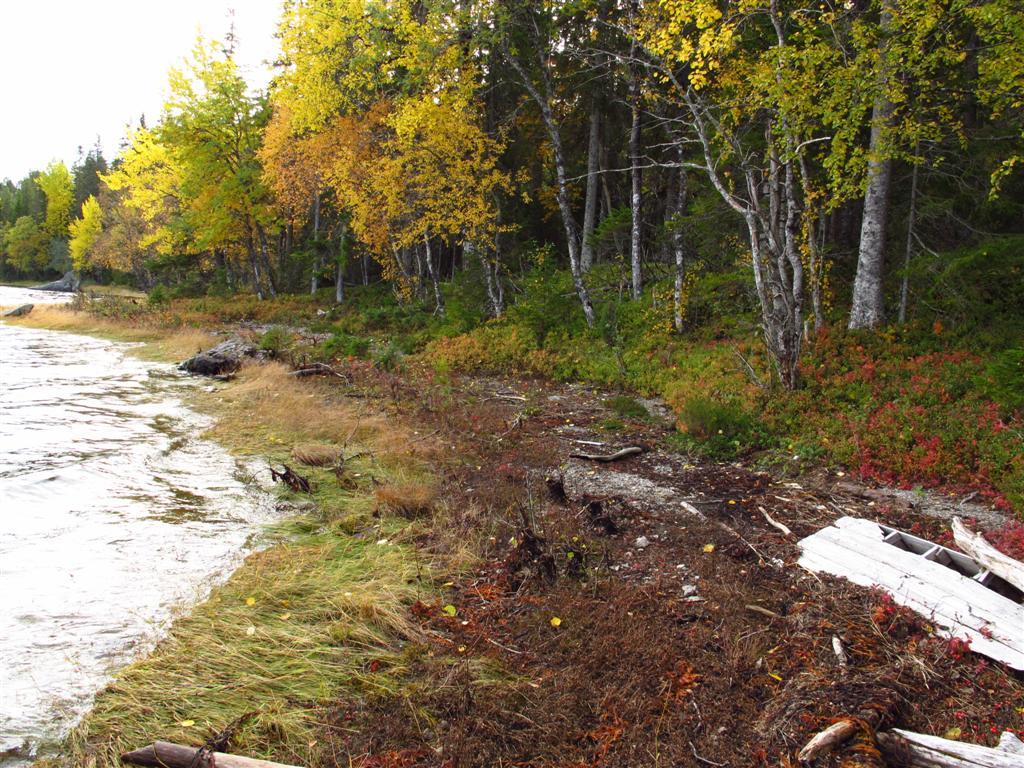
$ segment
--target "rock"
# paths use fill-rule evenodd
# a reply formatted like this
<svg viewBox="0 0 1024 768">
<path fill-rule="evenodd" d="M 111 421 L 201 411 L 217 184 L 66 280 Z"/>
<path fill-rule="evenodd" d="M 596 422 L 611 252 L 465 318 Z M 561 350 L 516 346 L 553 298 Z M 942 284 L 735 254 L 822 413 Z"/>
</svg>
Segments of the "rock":
<svg viewBox="0 0 1024 768">
<path fill-rule="evenodd" d="M 32 290 L 43 291 L 72 293 L 78 291 L 80 287 L 80 280 L 77 276 L 74 271 L 69 271 L 59 280 L 33 287 Z"/>
<path fill-rule="evenodd" d="M 644 536 L 640 536 L 635 540 L 634 545 L 637 549 L 644 549 L 649 546 L 649 540 Z"/>
<path fill-rule="evenodd" d="M 241 338 L 232 338 L 196 355 L 180 364 L 179 369 L 195 375 L 214 376 L 220 376 L 232 373 L 240 367 L 245 358 L 259 358 L 260 351 L 257 347 Z"/>
<path fill-rule="evenodd" d="M 33 304 L 25 304 L 3 313 L 2 317 L 20 317 L 28 315 L 33 310 L 34 306 Z"/>
</svg>

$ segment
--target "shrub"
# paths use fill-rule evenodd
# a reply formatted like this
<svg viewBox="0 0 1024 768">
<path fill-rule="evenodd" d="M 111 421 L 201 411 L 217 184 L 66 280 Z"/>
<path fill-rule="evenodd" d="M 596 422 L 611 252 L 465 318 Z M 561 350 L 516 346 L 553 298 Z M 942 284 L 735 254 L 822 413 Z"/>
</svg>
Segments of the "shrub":
<svg viewBox="0 0 1024 768">
<path fill-rule="evenodd" d="M 403 350 L 399 342 L 394 339 L 390 339 L 387 344 L 374 356 L 374 362 L 377 367 L 384 371 L 393 372 L 400 370 L 402 366 Z"/>
<path fill-rule="evenodd" d="M 351 358 L 365 358 L 370 350 L 370 339 L 351 335 L 343 332 L 336 332 L 319 346 L 318 351 L 325 359 Z"/>
<path fill-rule="evenodd" d="M 701 454 L 717 458 L 731 458 L 753 449 L 761 447 L 765 444 L 765 431 L 759 421 L 735 400 L 719 401 L 703 396 L 694 396 L 686 400 L 679 414 L 680 441 L 687 447 Z"/>
<path fill-rule="evenodd" d="M 260 349 L 268 353 L 270 357 L 275 358 L 287 352 L 294 340 L 293 334 L 286 329 L 278 326 L 273 326 L 260 336 L 259 345 Z"/>
<path fill-rule="evenodd" d="M 149 292 L 147 299 L 148 304 L 152 306 L 158 306 L 167 304 L 171 299 L 169 292 L 164 285 L 158 284 Z"/>
<path fill-rule="evenodd" d="M 986 367 L 986 375 L 980 383 L 982 391 L 1010 412 L 1024 410 L 1024 348 L 1006 350 L 995 355 Z"/>
<path fill-rule="evenodd" d="M 649 419 L 649 414 L 646 408 L 639 402 L 635 399 L 628 396 L 620 395 L 609 398 L 605 401 L 605 405 L 611 410 L 619 416 L 625 419 L 644 421 Z"/>
</svg>

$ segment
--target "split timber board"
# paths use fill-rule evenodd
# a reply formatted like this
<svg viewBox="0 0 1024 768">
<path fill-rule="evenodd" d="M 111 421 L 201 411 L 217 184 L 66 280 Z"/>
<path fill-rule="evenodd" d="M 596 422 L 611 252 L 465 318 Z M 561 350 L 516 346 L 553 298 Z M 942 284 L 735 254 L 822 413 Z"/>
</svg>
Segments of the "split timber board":
<svg viewBox="0 0 1024 768">
<path fill-rule="evenodd" d="M 802 553 L 799 564 L 811 571 L 829 573 L 863 586 L 876 586 L 889 593 L 898 604 L 906 606 L 928 618 L 942 636 L 969 639 L 972 650 L 1004 663 L 1017 670 L 1024 670 L 1024 606 L 984 585 L 977 577 L 971 578 L 928 557 L 965 557 L 939 546 L 922 554 L 885 543 L 887 538 L 899 533 L 869 520 L 845 517 L 799 542 Z M 981 571 L 982 581 L 989 578 Z"/>
</svg>

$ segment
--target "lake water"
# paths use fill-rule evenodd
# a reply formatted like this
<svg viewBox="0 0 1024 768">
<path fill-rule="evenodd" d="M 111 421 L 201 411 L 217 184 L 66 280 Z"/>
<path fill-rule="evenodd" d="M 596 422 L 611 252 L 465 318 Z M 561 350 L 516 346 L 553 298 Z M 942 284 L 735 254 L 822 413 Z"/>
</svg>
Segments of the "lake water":
<svg viewBox="0 0 1024 768">
<path fill-rule="evenodd" d="M 178 611 L 205 595 L 212 584 L 225 578 L 250 549 L 256 533 L 275 516 L 272 499 L 246 479 L 249 471 L 220 447 L 199 437 L 208 421 L 182 404 L 188 388 L 208 384 L 183 377 L 172 366 L 144 362 L 130 355 L 130 346 L 77 335 L 0 325 L 0 760 L 18 761 L 53 742 L 87 709 L 93 695 L 117 668 L 150 647 Z M 0 287 L 0 306 L 49 301 L 59 297 Z"/>
</svg>

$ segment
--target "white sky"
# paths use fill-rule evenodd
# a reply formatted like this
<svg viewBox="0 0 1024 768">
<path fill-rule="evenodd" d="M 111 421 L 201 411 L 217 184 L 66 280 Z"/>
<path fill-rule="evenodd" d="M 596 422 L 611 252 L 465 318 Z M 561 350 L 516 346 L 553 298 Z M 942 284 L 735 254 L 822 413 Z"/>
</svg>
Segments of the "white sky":
<svg viewBox="0 0 1024 768">
<path fill-rule="evenodd" d="M 134 124 L 143 112 L 151 126 L 158 118 L 166 89 L 168 68 L 178 65 L 191 50 L 198 31 L 208 38 L 223 40 L 229 26 L 229 9 L 234 8 L 237 39 L 236 58 L 250 83 L 263 88 L 271 75 L 266 65 L 276 54 L 277 42 L 274 38 L 281 0 L 0 0 L 0 165 L 0 177 L 17 181 L 32 169 L 43 169 L 51 160 L 59 159 L 71 166 L 81 145 L 87 150 L 100 136 L 107 160 L 115 156 L 128 122 Z"/>
</svg>

